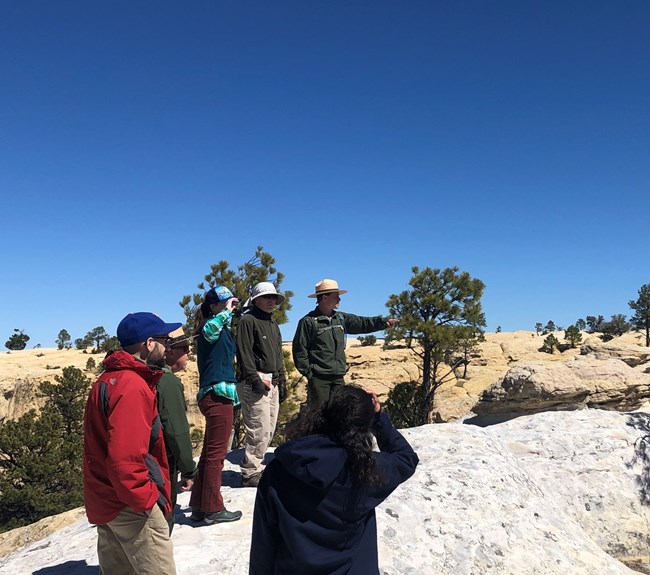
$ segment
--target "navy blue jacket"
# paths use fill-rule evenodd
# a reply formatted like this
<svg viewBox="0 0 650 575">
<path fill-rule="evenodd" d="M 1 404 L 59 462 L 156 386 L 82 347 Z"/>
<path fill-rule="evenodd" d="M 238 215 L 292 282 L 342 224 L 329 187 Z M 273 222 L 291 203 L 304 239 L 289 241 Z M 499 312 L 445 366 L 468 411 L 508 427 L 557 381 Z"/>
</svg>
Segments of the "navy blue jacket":
<svg viewBox="0 0 650 575">
<path fill-rule="evenodd" d="M 374 430 L 381 452 L 374 453 L 383 482 L 380 486 L 365 486 L 347 469 L 347 455 L 345 449 L 325 435 L 311 435 L 287 442 L 275 450 L 275 458 L 266 468 L 259 485 L 255 502 L 249 575 L 366 575 L 379 574 L 375 509 L 399 485 L 412 476 L 418 463 L 418 457 L 406 440 L 393 426 L 386 414 L 379 412 Z"/>
</svg>

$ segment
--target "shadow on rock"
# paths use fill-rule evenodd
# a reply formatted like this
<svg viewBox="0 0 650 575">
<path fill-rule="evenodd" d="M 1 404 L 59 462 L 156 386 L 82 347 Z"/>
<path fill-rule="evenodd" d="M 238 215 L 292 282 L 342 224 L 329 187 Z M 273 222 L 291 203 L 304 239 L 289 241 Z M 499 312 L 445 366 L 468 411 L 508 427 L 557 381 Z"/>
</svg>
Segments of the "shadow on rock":
<svg viewBox="0 0 650 575">
<path fill-rule="evenodd" d="M 33 571 L 32 575 L 96 575 L 98 571 L 98 567 L 96 565 L 92 566 L 88 565 L 85 560 L 81 561 L 67 561 L 61 564 L 47 567 Z"/>
<path fill-rule="evenodd" d="M 643 434 L 636 441 L 634 445 L 634 455 L 631 461 L 626 465 L 630 469 L 639 463 L 641 466 L 641 471 L 636 480 L 640 488 L 640 499 L 642 504 L 646 505 L 650 505 L 650 414 L 638 412 L 629 414 L 627 424 Z"/>
</svg>

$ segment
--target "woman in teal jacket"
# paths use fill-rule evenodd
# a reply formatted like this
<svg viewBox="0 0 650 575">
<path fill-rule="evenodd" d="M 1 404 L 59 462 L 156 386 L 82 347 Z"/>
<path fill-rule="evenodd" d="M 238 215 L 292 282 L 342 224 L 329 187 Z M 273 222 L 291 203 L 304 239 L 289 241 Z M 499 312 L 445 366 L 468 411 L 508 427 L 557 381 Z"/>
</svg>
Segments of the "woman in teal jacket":
<svg viewBox="0 0 650 575">
<path fill-rule="evenodd" d="M 208 524 L 235 521 L 241 518 L 241 511 L 228 511 L 225 507 L 221 493 L 221 475 L 233 424 L 234 405 L 239 404 L 234 369 L 235 343 L 229 329 L 234 309 L 238 302 L 229 289 L 223 286 L 213 287 L 207 294 L 195 317 L 195 336 L 199 377 L 198 407 L 206 419 L 206 424 L 202 451 L 198 466 L 198 474 L 193 485 L 190 503 L 192 510 L 191 519 L 204 522 Z"/>
</svg>

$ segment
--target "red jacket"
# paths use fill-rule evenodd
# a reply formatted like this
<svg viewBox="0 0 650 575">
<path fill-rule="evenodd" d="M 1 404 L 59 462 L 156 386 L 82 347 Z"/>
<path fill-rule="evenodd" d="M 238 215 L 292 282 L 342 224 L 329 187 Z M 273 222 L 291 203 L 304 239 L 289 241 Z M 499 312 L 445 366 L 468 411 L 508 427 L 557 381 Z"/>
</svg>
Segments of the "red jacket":
<svg viewBox="0 0 650 575">
<path fill-rule="evenodd" d="M 121 350 L 108 355 L 103 363 L 105 370 L 91 389 L 85 410 L 84 423 L 84 501 L 88 520 L 94 524 L 103 524 L 113 520 L 125 506 L 142 513 L 159 503 L 166 516 L 171 511 L 169 472 L 162 432 L 156 404 L 156 386 L 163 372 L 151 369 L 128 353 Z"/>
</svg>

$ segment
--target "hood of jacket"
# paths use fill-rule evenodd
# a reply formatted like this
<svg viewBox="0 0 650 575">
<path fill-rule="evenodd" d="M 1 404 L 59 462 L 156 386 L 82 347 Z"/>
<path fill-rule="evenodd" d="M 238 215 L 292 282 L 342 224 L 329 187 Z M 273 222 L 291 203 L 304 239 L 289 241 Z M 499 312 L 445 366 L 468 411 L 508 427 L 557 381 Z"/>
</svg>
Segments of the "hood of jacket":
<svg viewBox="0 0 650 575">
<path fill-rule="evenodd" d="M 320 434 L 314 434 L 286 442 L 275 450 L 275 457 L 281 464 L 287 472 L 298 480 L 316 489 L 323 489 L 329 487 L 337 478 L 347 463 L 347 453 L 343 447 L 331 440 L 328 436 Z"/>
<path fill-rule="evenodd" d="M 136 359 L 134 356 L 123 350 L 118 350 L 108 354 L 103 361 L 104 370 L 108 372 L 126 370 L 133 371 L 143 378 L 151 388 L 155 388 L 163 373 L 163 370 L 154 370 L 141 361 Z"/>
</svg>

